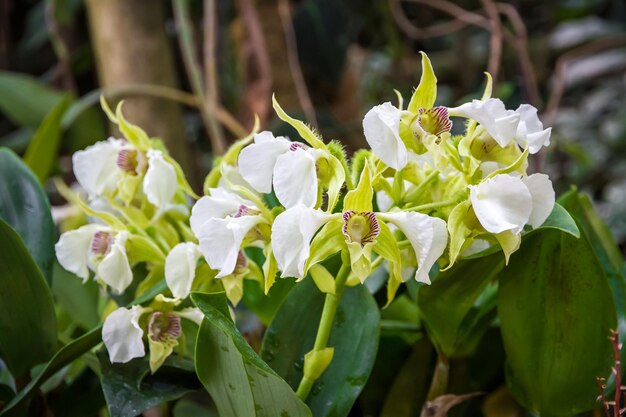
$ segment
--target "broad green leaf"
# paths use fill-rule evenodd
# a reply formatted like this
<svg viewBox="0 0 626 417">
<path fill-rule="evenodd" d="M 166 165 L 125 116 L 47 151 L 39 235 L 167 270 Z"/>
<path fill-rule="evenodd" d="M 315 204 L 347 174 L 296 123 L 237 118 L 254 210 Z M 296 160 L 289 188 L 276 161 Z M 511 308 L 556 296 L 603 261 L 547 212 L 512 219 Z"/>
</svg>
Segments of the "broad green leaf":
<svg viewBox="0 0 626 417">
<path fill-rule="evenodd" d="M 180 398 L 185 394 L 203 388 L 193 371 L 193 362 L 171 357 L 159 369 L 155 374 L 151 376 L 147 357 L 138 358 L 124 364 L 111 364 L 106 351 L 102 350 L 98 355 L 101 372 L 101 379 L 102 388 L 111 417 L 134 417 L 146 410 L 162 403 Z"/>
<path fill-rule="evenodd" d="M 61 122 L 63 115 L 67 109 L 71 100 L 70 96 L 66 94 L 52 109 L 45 117 L 35 133 L 24 155 L 24 161 L 38 178 L 43 183 L 49 176 L 54 166 L 58 153 L 61 137 Z"/>
<path fill-rule="evenodd" d="M 424 52 L 419 52 L 422 56 L 422 73 L 419 85 L 415 90 L 408 105 L 407 110 L 412 113 L 417 113 L 420 108 L 428 109 L 433 107 L 437 96 L 437 79 L 434 73 L 431 62 L 428 57 Z"/>
<path fill-rule="evenodd" d="M 13 375 L 17 378 L 27 373 L 32 366 L 47 360 L 53 355 L 56 349 L 56 322 L 52 294 L 42 274 L 30 255 L 20 236 L 5 222 L 0 220 L 0 294 L 0 355 Z"/>
<path fill-rule="evenodd" d="M 55 230 L 50 211 L 48 200 L 40 186 L 38 180 L 23 162 L 12 152 L 6 149 L 0 149 L 0 219 L 4 220 L 23 238 L 27 248 L 46 278 L 50 280 L 54 255 L 54 248 Z"/>
<path fill-rule="evenodd" d="M 53 269 L 52 291 L 59 306 L 63 308 L 75 322 L 79 324 L 83 329 L 89 330 L 99 325 L 100 317 L 98 312 L 99 286 L 93 279 L 86 282 L 72 273 L 64 269 L 56 262 Z"/>
<path fill-rule="evenodd" d="M 512 256 L 509 266 L 499 274 L 498 308 L 508 367 L 507 380 L 509 388 L 518 400 L 532 411 L 545 416 L 569 416 L 592 408 L 596 402 L 597 392 L 596 377 L 609 375 L 612 361 L 612 347 L 607 335 L 617 326 L 615 308 L 606 275 L 587 237 L 577 239 L 568 234 L 555 230 L 546 229 L 529 237 L 521 249 Z"/>
<path fill-rule="evenodd" d="M 378 344 L 380 315 L 375 301 L 364 285 L 346 288 L 341 299 L 332 328 L 328 345 L 335 349 L 332 362 L 313 387 L 307 402 L 315 417 L 346 417 L 368 379 L 376 358 Z M 298 385 L 302 376 L 303 357 L 313 346 L 324 302 L 324 294 L 317 291 L 312 280 L 305 280 L 297 285 L 291 292 L 267 330 L 263 343 L 261 354 L 265 361 L 295 389 Z"/>
<path fill-rule="evenodd" d="M 192 293 L 191 298 L 205 316 L 198 334 L 195 357 L 197 375 L 216 404 L 220 416 L 273 417 L 304 417 L 311 416 L 311 412 L 295 394 L 286 382 L 279 377 L 252 349 L 236 328 L 230 316 L 225 296 L 221 293 L 215 294 Z"/>
<path fill-rule="evenodd" d="M 37 127 L 41 122 L 45 116 L 61 99 L 62 93 L 59 92 L 45 85 L 35 78 L 27 75 L 4 71 L 0 71 L 0 111 L 10 120 L 14 123 L 20 126 L 26 126 Z"/>
<path fill-rule="evenodd" d="M 470 355 L 493 318 L 491 312 L 495 306 L 493 295 L 488 293 L 489 285 L 504 266 L 504 259 L 499 252 L 485 257 L 469 260 L 460 261 L 450 269 L 439 273 L 430 286 L 420 287 L 418 294 L 418 305 L 421 311 L 422 319 L 430 337 L 438 350 L 451 358 Z"/>
</svg>

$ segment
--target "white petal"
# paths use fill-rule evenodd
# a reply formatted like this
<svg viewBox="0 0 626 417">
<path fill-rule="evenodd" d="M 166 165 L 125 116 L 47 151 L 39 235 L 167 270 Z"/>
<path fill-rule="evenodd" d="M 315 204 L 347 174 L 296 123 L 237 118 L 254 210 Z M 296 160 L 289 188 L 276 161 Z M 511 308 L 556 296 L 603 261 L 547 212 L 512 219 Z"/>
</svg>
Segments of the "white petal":
<svg viewBox="0 0 626 417">
<path fill-rule="evenodd" d="M 166 257 L 165 266 L 165 279 L 174 297 L 179 298 L 185 298 L 189 295 L 195 275 L 196 266 L 201 254 L 196 245 L 190 242 L 186 242 L 175 245 Z"/>
<path fill-rule="evenodd" d="M 122 307 L 117 309 L 108 315 L 104 322 L 102 330 L 102 339 L 109 353 L 110 363 L 125 363 L 135 358 L 141 357 L 145 356 L 145 349 L 142 339 L 143 335 L 143 331 L 139 325 L 139 319 L 144 309 L 140 306 L 133 306 L 130 310 Z"/>
<path fill-rule="evenodd" d="M 548 146 L 550 143 L 551 128 L 544 129 L 542 123 L 538 117 L 536 108 L 527 104 L 520 105 L 516 111 L 520 116 L 520 123 L 516 135 L 516 140 L 521 147 L 529 146 L 529 152 L 533 154 L 539 151 L 544 146 Z"/>
<path fill-rule="evenodd" d="M 399 131 L 401 114 L 400 110 L 394 106 L 389 101 L 380 105 L 374 107 L 364 116 L 363 123 L 364 134 L 368 143 L 376 155 L 387 165 L 397 170 L 402 169 L 407 163 L 408 153 L 405 145 L 402 141 L 399 135 Z"/>
<path fill-rule="evenodd" d="M 256 195 L 256 190 L 244 179 L 238 167 L 223 163 L 221 169 L 221 176 L 217 183 L 219 188 L 229 189 L 232 185 L 236 186 L 240 186 L 245 188 L 255 193 Z"/>
<path fill-rule="evenodd" d="M 532 210 L 528 222 L 534 229 L 542 225 L 553 210 L 555 202 L 555 192 L 553 188 L 552 183 L 548 176 L 544 174 L 537 173 L 527 177 L 523 177 L 522 180 L 527 187 L 532 197 Z"/>
<path fill-rule="evenodd" d="M 199 248 L 210 267 L 215 270 L 219 271 L 216 277 L 217 279 L 230 274 L 234 271 L 242 242 L 246 234 L 255 226 L 264 220 L 261 216 L 244 216 L 235 218 L 229 217 L 225 219 L 220 219 L 214 218 L 206 222 L 203 227 L 197 235 L 199 242 Z"/>
<path fill-rule="evenodd" d="M 447 245 L 448 235 L 446 224 L 444 220 L 415 212 L 399 212 L 391 213 L 379 214 L 379 217 L 396 225 L 404 234 L 410 242 L 415 252 L 418 263 L 418 268 L 415 274 L 415 279 L 420 282 L 430 284 L 429 273 L 431 268 L 443 253 Z"/>
<path fill-rule="evenodd" d="M 109 140 L 99 142 L 81 151 L 77 151 L 72 158 L 74 173 L 77 181 L 87 192 L 91 198 L 115 190 L 121 172 L 117 165 L 117 160 L 119 151 L 124 148 L 124 141 L 111 138 Z"/>
<path fill-rule="evenodd" d="M 270 193 L 272 186 L 272 177 L 276 160 L 281 155 L 289 150 L 291 142 L 282 137 L 274 138 L 271 132 L 266 131 L 255 135 L 255 142 L 246 147 L 240 152 L 238 161 L 239 169 L 243 177 L 256 191 L 264 193 Z"/>
<path fill-rule="evenodd" d="M 273 184 L 275 193 L 277 198 L 284 207 L 289 208 L 299 204 L 302 204 L 308 207 L 314 207 L 317 201 L 318 192 L 318 181 L 316 171 L 316 155 L 315 150 L 311 149 L 305 150 L 301 148 L 296 148 L 296 150 L 287 152 L 277 158 L 274 170 Z"/>
<path fill-rule="evenodd" d="M 510 229 L 514 233 L 519 233 L 527 222 L 532 211 L 532 198 L 528 189 L 520 179 L 503 173 L 474 186 L 470 186 L 470 197 L 475 214 L 483 227 L 490 233 L 499 233 Z"/>
<path fill-rule="evenodd" d="M 148 168 L 143 181 L 143 190 L 147 197 L 150 203 L 158 207 L 164 207 L 170 203 L 176 192 L 178 187 L 178 183 L 175 168 L 163 158 L 162 151 L 151 149 L 147 151 L 148 163 Z"/>
<path fill-rule="evenodd" d="M 204 314 L 197 308 L 193 307 L 189 307 L 180 311 L 177 311 L 176 314 L 181 317 L 189 320 L 194 322 L 198 325 L 200 325 L 204 316 Z"/>
<path fill-rule="evenodd" d="M 253 203 L 228 190 L 221 188 L 214 188 L 209 190 L 210 195 L 200 198 L 193 206 L 190 220 L 190 224 L 193 232 L 198 236 L 205 223 L 212 219 L 217 218 L 222 219 L 228 216 L 234 216 L 242 205 L 251 208 L 256 209 Z"/>
<path fill-rule="evenodd" d="M 97 266 L 97 274 L 103 281 L 118 293 L 122 293 L 131 283 L 133 279 L 132 271 L 128 259 L 125 246 L 128 236 L 128 232 L 120 232 L 115 235 L 113 242 L 109 251 Z"/>
<path fill-rule="evenodd" d="M 85 281 L 89 278 L 88 264 L 91 242 L 94 234 L 98 231 L 107 229 L 99 225 L 91 224 L 63 233 L 60 237 L 55 246 L 56 256 L 62 267 L 80 277 Z"/>
<path fill-rule="evenodd" d="M 302 278 L 304 274 L 304 265 L 310 254 L 310 244 L 313 237 L 318 230 L 330 219 L 331 215 L 302 205 L 298 205 L 288 209 L 276 217 L 272 226 L 272 230 L 271 243 L 273 252 L 282 273 L 282 277 L 291 277 Z"/>
<path fill-rule="evenodd" d="M 503 102 L 498 99 L 493 98 L 486 100 L 473 100 L 458 107 L 449 109 L 450 116 L 460 116 L 475 120 L 482 126 L 499 145 L 503 147 L 507 145 L 515 138 L 520 118 L 520 115 L 515 112 L 506 109 Z"/>
</svg>

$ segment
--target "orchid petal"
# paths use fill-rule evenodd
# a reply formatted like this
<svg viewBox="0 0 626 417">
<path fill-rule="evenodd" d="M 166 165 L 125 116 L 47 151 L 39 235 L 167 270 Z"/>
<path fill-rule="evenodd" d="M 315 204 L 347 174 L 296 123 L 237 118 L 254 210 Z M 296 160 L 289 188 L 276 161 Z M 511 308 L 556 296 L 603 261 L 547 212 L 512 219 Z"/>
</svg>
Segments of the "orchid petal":
<svg viewBox="0 0 626 417">
<path fill-rule="evenodd" d="M 72 158 L 74 173 L 77 181 L 87 192 L 90 198 L 96 197 L 108 192 L 114 191 L 121 173 L 117 165 L 118 152 L 124 148 L 124 141 L 112 138 L 110 138 L 106 141 L 102 141 L 88 147 L 84 150 L 75 152 Z"/>
<path fill-rule="evenodd" d="M 318 191 L 318 182 L 315 163 L 317 155 L 313 149 L 305 150 L 301 148 L 296 148 L 295 151 L 290 151 L 278 157 L 275 164 L 273 181 L 275 194 L 277 198 L 284 207 L 289 208 L 299 204 L 302 204 L 308 207 L 314 207 L 317 201 Z"/>
<path fill-rule="evenodd" d="M 199 248 L 210 267 L 215 270 L 219 271 L 215 278 L 220 278 L 230 274 L 234 271 L 241 246 L 244 238 L 249 231 L 258 224 L 264 221 L 262 217 L 257 215 L 251 216 L 244 215 L 240 217 L 229 217 L 225 219 L 214 218 L 207 221 L 197 235 L 199 242 Z"/>
<path fill-rule="evenodd" d="M 415 279 L 419 282 L 430 284 L 429 273 L 431 268 L 443 253 L 447 245 L 448 237 L 447 227 L 445 221 L 438 218 L 415 212 L 399 212 L 391 213 L 379 214 L 379 217 L 390 222 L 398 227 L 402 231 L 409 241 L 416 255 L 418 263 L 418 268 L 415 274 Z"/>
<path fill-rule="evenodd" d="M 125 244 L 128 237 L 128 232 L 123 231 L 116 234 L 109 250 L 109 251 L 97 266 L 97 275 L 108 285 L 115 290 L 118 294 L 123 292 L 132 282 L 133 276 L 126 252 Z"/>
<path fill-rule="evenodd" d="M 176 245 L 169 253 L 165 261 L 165 279 L 174 297 L 179 298 L 185 298 L 189 295 L 195 275 L 196 266 L 201 254 L 196 244 L 189 242 L 185 242 Z"/>
<path fill-rule="evenodd" d="M 289 151 L 291 142 L 283 137 L 279 137 L 275 138 L 271 132 L 265 131 L 255 135 L 254 139 L 254 143 L 247 146 L 240 153 L 238 163 L 241 174 L 246 181 L 256 190 L 263 193 L 270 193 L 272 189 L 272 178 L 277 158 L 281 155 Z"/>
<path fill-rule="evenodd" d="M 90 252 L 91 242 L 94 234 L 99 231 L 107 229 L 105 227 L 94 224 L 89 224 L 81 227 L 77 229 L 66 232 L 61 235 L 59 240 L 55 245 L 56 257 L 63 268 L 75 274 L 85 282 L 89 277 L 88 263 Z"/>
<path fill-rule="evenodd" d="M 532 198 L 532 210 L 528 222 L 533 228 L 537 228 L 543 224 L 553 210 L 555 202 L 555 192 L 553 188 L 552 183 L 548 176 L 544 174 L 537 173 L 521 179 L 528 189 Z"/>
<path fill-rule="evenodd" d="M 188 320 L 192 321 L 198 325 L 200 325 L 204 316 L 204 314 L 197 308 L 193 307 L 189 307 L 180 311 L 175 312 L 175 314 L 179 315 L 179 316 Z"/>
<path fill-rule="evenodd" d="M 364 134 L 368 143 L 376 155 L 387 165 L 397 170 L 402 169 L 407 164 L 408 156 L 408 151 L 399 134 L 401 111 L 394 106 L 389 101 L 380 105 L 374 107 L 364 116 L 363 123 Z"/>
<path fill-rule="evenodd" d="M 531 105 L 527 104 L 521 104 L 515 112 L 520 115 L 520 122 L 516 134 L 516 141 L 520 147 L 524 148 L 528 145 L 529 149 L 529 153 L 534 154 L 538 152 L 543 146 L 549 146 L 550 142 L 551 128 L 544 129 L 542 123 L 539 119 L 537 113 L 537 109 Z"/>
<path fill-rule="evenodd" d="M 315 234 L 331 217 L 331 215 L 322 211 L 313 209 L 301 204 L 288 209 L 276 217 L 272 226 L 271 244 L 277 262 L 282 273 L 281 277 L 289 277 L 302 278 L 304 275 L 304 269 L 305 263 L 309 256 L 311 240 Z"/>
<path fill-rule="evenodd" d="M 510 229 L 514 233 L 519 233 L 528 221 L 531 214 L 533 205 L 531 193 L 521 179 L 505 174 L 500 174 L 477 185 L 470 186 L 470 199 L 475 213 L 482 226 L 490 233 L 499 233 Z"/>
<path fill-rule="evenodd" d="M 143 183 L 143 189 L 150 203 L 158 207 L 165 207 L 172 199 L 176 193 L 178 187 L 178 183 L 175 168 L 163 158 L 162 151 L 151 149 L 147 151 L 148 163 L 148 168 Z"/>
<path fill-rule="evenodd" d="M 500 146 L 504 147 L 510 143 L 515 138 L 520 119 L 520 115 L 515 112 L 506 109 L 503 102 L 498 99 L 491 98 L 486 100 L 473 100 L 458 107 L 449 109 L 450 116 L 460 116 L 472 119 L 479 123 Z"/>
<path fill-rule="evenodd" d="M 136 305 L 129 309 L 121 307 L 109 314 L 105 319 L 102 330 L 102 339 L 109 353 L 110 363 L 125 363 L 135 358 L 141 357 L 145 356 L 145 348 L 142 339 L 144 333 L 139 324 L 139 320 L 144 308 Z"/>
<path fill-rule="evenodd" d="M 191 230 L 198 236 L 205 223 L 214 218 L 224 219 L 228 216 L 234 216 L 242 205 L 249 208 L 256 208 L 253 203 L 228 190 L 221 188 L 213 188 L 209 190 L 210 196 L 205 196 L 199 199 L 193 207 L 190 219 Z"/>
</svg>

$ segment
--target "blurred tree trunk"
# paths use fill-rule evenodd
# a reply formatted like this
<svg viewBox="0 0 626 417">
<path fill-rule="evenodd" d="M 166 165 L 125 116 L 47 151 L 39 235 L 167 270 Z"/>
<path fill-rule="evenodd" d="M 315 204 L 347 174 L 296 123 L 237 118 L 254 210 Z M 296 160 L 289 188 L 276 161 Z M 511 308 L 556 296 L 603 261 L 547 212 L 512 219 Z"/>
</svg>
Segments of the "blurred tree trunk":
<svg viewBox="0 0 626 417">
<path fill-rule="evenodd" d="M 165 6 L 163 1 L 141 0 L 86 0 L 92 40 L 96 58 L 100 84 L 104 87 L 120 86 L 138 83 L 177 87 L 177 80 L 171 50 L 164 31 L 165 15 Z M 194 175 L 192 155 L 186 141 L 181 111 L 179 105 L 171 101 L 148 97 L 132 97 L 125 101 L 124 111 L 127 118 L 147 131 L 149 135 L 162 138 L 171 154 L 184 168 L 188 177 Z M 189 178 L 193 184 L 195 178 Z"/>
</svg>

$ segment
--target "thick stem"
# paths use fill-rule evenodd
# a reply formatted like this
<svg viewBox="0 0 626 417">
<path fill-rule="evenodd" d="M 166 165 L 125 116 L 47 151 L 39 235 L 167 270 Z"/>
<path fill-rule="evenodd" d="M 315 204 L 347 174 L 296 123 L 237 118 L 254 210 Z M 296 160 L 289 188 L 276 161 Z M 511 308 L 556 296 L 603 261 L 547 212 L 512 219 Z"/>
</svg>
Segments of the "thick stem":
<svg viewBox="0 0 626 417">
<path fill-rule="evenodd" d="M 343 292 L 345 287 L 345 284 L 350 272 L 349 265 L 344 263 L 340 269 L 335 280 L 335 293 L 326 295 L 325 301 L 315 341 L 314 346 L 311 352 L 324 350 L 327 346 L 328 341 L 333 324 L 335 315 Z M 316 380 L 304 374 L 296 392 L 299 398 L 304 401 L 308 396 Z"/>
<path fill-rule="evenodd" d="M 446 393 L 448 385 L 449 373 L 449 360 L 443 353 L 439 352 L 438 355 L 437 360 L 427 398 L 427 401 L 432 401 L 436 398 Z"/>
</svg>

